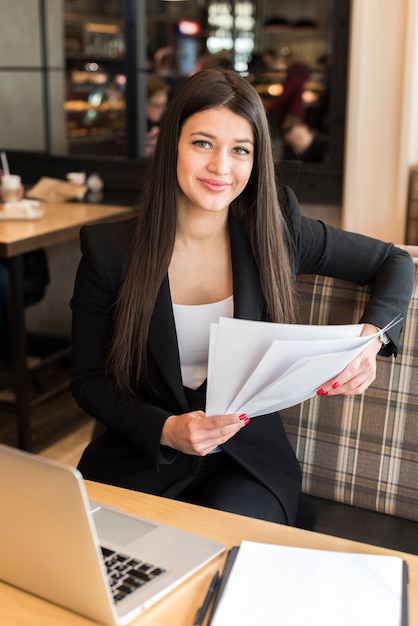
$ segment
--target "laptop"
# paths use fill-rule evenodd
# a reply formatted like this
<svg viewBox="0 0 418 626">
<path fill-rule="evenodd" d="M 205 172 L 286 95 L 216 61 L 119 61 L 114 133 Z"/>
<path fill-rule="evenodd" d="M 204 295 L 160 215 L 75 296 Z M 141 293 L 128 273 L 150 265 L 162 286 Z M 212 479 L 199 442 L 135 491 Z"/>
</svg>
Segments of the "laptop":
<svg viewBox="0 0 418 626">
<path fill-rule="evenodd" d="M 82 476 L 77 469 L 33 454 L 0 444 L 0 500 L 1 504 L 0 525 L 0 579 L 8 583 L 109 626 L 114 626 L 128 623 L 223 551 L 224 546 L 214 541 L 150 520 L 127 514 L 119 510 L 88 500 Z"/>
</svg>

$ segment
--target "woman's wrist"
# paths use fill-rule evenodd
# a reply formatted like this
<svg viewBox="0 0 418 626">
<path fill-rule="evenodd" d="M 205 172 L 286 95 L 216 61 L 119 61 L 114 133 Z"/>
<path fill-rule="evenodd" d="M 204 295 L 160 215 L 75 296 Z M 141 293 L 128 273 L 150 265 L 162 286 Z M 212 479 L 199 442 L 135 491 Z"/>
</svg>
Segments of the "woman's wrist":
<svg viewBox="0 0 418 626">
<path fill-rule="evenodd" d="M 382 346 L 387 346 L 390 342 L 390 340 L 388 336 L 385 332 L 381 332 L 382 330 L 380 327 L 376 326 L 375 325 L 375 329 L 379 332 L 378 338 Z"/>
</svg>

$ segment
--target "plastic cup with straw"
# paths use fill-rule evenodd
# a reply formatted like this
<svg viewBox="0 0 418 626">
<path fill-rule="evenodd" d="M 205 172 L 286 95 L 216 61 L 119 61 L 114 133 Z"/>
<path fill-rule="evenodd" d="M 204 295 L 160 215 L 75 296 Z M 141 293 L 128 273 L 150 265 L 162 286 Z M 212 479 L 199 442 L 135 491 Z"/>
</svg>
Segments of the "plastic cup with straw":
<svg viewBox="0 0 418 626">
<path fill-rule="evenodd" d="M 16 201 L 20 199 L 21 193 L 21 180 L 20 176 L 10 174 L 10 169 L 9 167 L 6 153 L 3 150 L 0 155 L 3 172 L 3 175 L 1 181 L 1 190 L 2 198 L 4 202 L 12 201 Z"/>
<path fill-rule="evenodd" d="M 10 175 L 10 171 L 9 167 L 6 153 L 3 151 L 1 151 L 1 156 L 0 154 L 1 159 L 3 174 L 4 175 L 8 176 Z"/>
</svg>

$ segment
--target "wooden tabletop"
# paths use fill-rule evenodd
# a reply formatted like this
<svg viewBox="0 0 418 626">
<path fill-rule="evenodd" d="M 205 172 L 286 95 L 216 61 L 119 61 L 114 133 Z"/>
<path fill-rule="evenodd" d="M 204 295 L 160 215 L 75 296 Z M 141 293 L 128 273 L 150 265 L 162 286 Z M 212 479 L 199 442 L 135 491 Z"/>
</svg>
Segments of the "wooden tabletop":
<svg viewBox="0 0 418 626">
<path fill-rule="evenodd" d="M 41 203 L 40 207 L 44 214 L 40 219 L 24 220 L 0 220 L 0 257 L 11 257 L 29 251 L 63 242 L 77 237 L 81 226 L 90 223 L 108 220 L 123 219 L 133 214 L 133 210 L 129 207 L 103 205 L 78 202 L 66 203 Z"/>
<path fill-rule="evenodd" d="M 156 520 L 220 541 L 228 548 L 239 544 L 243 539 L 254 541 L 337 551 L 399 555 L 408 562 L 410 579 L 409 590 L 410 626 L 418 626 L 418 556 L 403 553 L 311 532 L 213 510 L 158 497 L 99 484 L 86 482 L 89 497 L 149 519 Z M 223 554 L 132 622 L 133 626 L 192 626 L 196 612 L 202 601 L 212 576 L 216 570 L 222 568 L 225 556 Z M 2 626 L 82 626 L 93 625 L 89 620 L 4 584 L 0 583 L 0 613 Z"/>
</svg>

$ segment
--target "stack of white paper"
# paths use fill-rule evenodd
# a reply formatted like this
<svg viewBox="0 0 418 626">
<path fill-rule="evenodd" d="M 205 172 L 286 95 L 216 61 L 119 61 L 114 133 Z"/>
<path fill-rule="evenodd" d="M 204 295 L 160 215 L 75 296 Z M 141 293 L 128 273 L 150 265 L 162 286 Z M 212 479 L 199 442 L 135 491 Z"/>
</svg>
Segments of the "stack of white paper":
<svg viewBox="0 0 418 626">
<path fill-rule="evenodd" d="M 243 626 L 279 625 L 292 626 L 398 626 L 407 623 L 407 572 L 403 561 L 400 557 L 375 554 L 345 553 L 243 541 L 217 603 L 211 626 L 229 626 L 234 623 Z"/>
<path fill-rule="evenodd" d="M 218 323 L 211 325 L 209 352 L 206 411 L 207 416 L 234 413 L 246 413 L 250 418 L 292 406 L 312 397 L 322 385 L 342 371 L 350 361 L 380 334 L 386 331 L 394 322 L 372 336 L 361 337 L 362 324 L 324 326 L 271 323 L 224 318 L 220 318 Z"/>
</svg>

